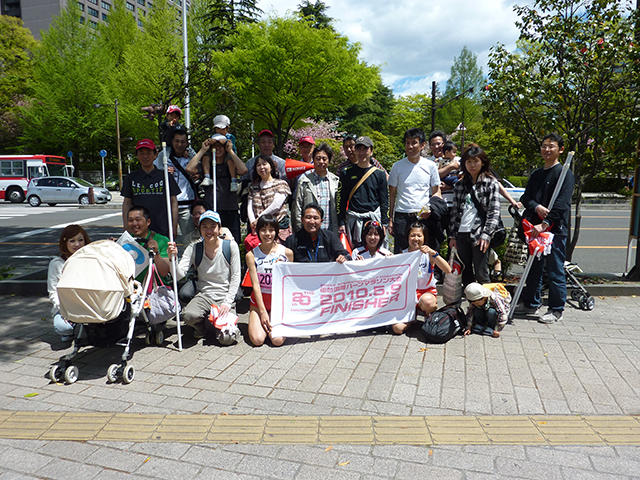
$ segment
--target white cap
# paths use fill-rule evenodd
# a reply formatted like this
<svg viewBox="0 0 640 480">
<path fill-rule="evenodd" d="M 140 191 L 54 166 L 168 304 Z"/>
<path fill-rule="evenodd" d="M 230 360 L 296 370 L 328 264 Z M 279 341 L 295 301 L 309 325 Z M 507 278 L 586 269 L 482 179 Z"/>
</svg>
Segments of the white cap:
<svg viewBox="0 0 640 480">
<path fill-rule="evenodd" d="M 230 120 L 227 116 L 223 115 L 219 115 L 215 116 L 213 121 L 214 125 L 214 128 L 226 128 L 230 126 Z"/>
<path fill-rule="evenodd" d="M 464 291 L 466 299 L 471 302 L 485 298 L 491 296 L 491 291 L 482 285 L 476 282 L 472 282 L 466 286 Z"/>
</svg>

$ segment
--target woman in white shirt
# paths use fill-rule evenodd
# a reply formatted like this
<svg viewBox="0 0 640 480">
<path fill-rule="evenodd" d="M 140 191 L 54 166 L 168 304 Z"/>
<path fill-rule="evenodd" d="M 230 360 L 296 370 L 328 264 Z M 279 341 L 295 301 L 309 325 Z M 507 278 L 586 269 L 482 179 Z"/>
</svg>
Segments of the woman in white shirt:
<svg viewBox="0 0 640 480">
<path fill-rule="evenodd" d="M 49 298 L 52 304 L 52 315 L 54 330 L 59 335 L 62 342 L 67 342 L 72 340 L 73 336 L 73 325 L 62 317 L 59 311 L 60 307 L 57 291 L 57 286 L 66 260 L 75 252 L 90 242 L 89 236 L 81 226 L 73 224 L 64 228 L 59 239 L 59 255 L 52 259 L 49 264 L 47 281 L 48 293 Z"/>
<path fill-rule="evenodd" d="M 384 257 L 392 255 L 392 252 L 381 246 L 384 243 L 385 235 L 384 229 L 380 223 L 371 219 L 365 223 L 362 230 L 362 235 L 361 239 L 363 246 L 353 250 L 352 255 L 352 260 L 361 260 L 371 258 Z"/>
</svg>

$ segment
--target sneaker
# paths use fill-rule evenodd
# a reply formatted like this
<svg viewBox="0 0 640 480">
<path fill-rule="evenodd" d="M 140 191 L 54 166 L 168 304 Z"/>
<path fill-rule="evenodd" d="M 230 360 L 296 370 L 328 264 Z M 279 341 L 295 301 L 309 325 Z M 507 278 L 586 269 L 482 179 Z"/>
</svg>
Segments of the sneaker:
<svg viewBox="0 0 640 480">
<path fill-rule="evenodd" d="M 545 324 L 550 324 L 563 319 L 563 312 L 561 311 L 556 311 L 548 310 L 545 314 L 540 316 L 538 320 L 538 322 Z"/>
<path fill-rule="evenodd" d="M 527 305 L 523 303 L 519 303 L 516 307 L 515 312 L 515 314 L 522 315 L 535 315 L 538 311 L 538 307 L 534 307 Z"/>
<path fill-rule="evenodd" d="M 204 187 L 211 186 L 213 183 L 211 179 L 212 178 L 205 177 L 200 184 L 200 185 Z"/>
</svg>

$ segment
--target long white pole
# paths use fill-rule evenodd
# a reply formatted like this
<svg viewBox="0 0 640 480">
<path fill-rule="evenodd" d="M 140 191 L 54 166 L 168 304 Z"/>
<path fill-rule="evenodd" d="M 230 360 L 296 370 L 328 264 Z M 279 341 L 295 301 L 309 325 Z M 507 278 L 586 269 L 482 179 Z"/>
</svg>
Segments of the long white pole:
<svg viewBox="0 0 640 480">
<path fill-rule="evenodd" d="M 167 211 L 169 239 L 173 244 L 174 240 L 172 217 L 171 204 L 169 186 L 169 181 L 166 142 L 162 142 L 163 157 L 164 187 Z M 179 304 L 177 283 L 176 266 L 176 256 L 172 256 L 170 265 L 173 282 L 174 302 L 176 317 L 178 344 L 178 350 L 182 352 L 182 345 L 181 328 Z"/>
<path fill-rule="evenodd" d="M 189 62 L 188 47 L 187 16 L 187 0 L 182 0 L 182 12 L 183 34 L 183 49 L 184 71 L 185 97 L 185 125 L 189 133 L 190 130 L 190 106 L 189 83 L 189 75 L 188 66 Z"/>
<path fill-rule="evenodd" d="M 216 150 L 215 145 L 212 149 L 212 166 L 213 186 L 212 190 L 213 194 L 213 210 L 217 213 L 217 175 L 216 168 L 217 164 L 216 155 Z M 231 140 L 226 140 L 229 141 Z"/>
</svg>

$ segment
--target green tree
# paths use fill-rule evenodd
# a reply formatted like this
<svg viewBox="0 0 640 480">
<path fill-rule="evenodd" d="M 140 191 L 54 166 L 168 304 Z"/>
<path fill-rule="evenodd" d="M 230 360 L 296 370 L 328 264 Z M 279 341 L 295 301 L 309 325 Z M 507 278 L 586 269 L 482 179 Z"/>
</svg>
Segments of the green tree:
<svg viewBox="0 0 640 480">
<path fill-rule="evenodd" d="M 220 76 L 228 87 L 233 89 L 240 109 L 247 117 L 256 119 L 256 128 L 265 126 L 275 133 L 277 147 L 280 152 L 290 130 L 304 117 L 323 118 L 325 113 L 335 111 L 338 106 L 348 106 L 361 101 L 373 92 L 379 70 L 358 60 L 359 45 L 349 43 L 347 39 L 327 29 L 314 29 L 306 23 L 289 18 L 276 18 L 266 22 L 239 25 L 237 34 L 232 39 L 233 49 L 215 53 L 212 59 L 219 69 Z"/>
<path fill-rule="evenodd" d="M 537 0 L 532 6 L 514 6 L 520 18 L 516 25 L 520 28 L 519 51 L 511 53 L 502 45 L 495 46 L 490 53 L 489 64 L 491 84 L 484 101 L 487 116 L 494 124 L 503 126 L 525 141 L 531 150 L 538 152 L 541 137 L 547 132 L 557 131 L 566 138 L 566 150 L 574 150 L 576 154 L 573 165 L 576 181 L 577 204 L 574 230 L 568 246 L 569 258 L 578 240 L 581 217 L 580 210 L 581 194 L 585 179 L 603 170 L 614 155 L 608 147 L 610 139 L 617 136 L 619 126 L 624 123 L 632 124 L 636 137 L 638 129 L 638 92 L 637 83 L 640 52 L 633 36 L 637 13 L 628 2 L 607 2 L 603 0 Z"/>
<path fill-rule="evenodd" d="M 410 128 L 424 128 L 426 119 L 430 119 L 430 111 L 431 101 L 430 97 L 425 94 L 414 94 L 397 98 L 392 108 L 391 115 L 389 122 L 389 133 L 398 139 L 402 139 L 405 131 Z"/>
<path fill-rule="evenodd" d="M 480 104 L 480 100 L 485 81 L 481 69 L 477 63 L 477 56 L 465 46 L 458 57 L 455 57 L 450 71 L 450 77 L 447 82 L 444 97 L 440 102 L 444 102 L 462 93 L 460 98 L 454 100 L 438 111 L 437 120 L 440 127 L 447 133 L 452 133 L 461 122 L 467 129 L 465 133 L 465 143 L 471 138 L 482 130 L 482 108 Z M 462 141 L 462 135 L 455 140 Z"/>
<path fill-rule="evenodd" d="M 332 24 L 333 19 L 326 14 L 327 6 L 322 0 L 316 0 L 314 4 L 309 0 L 305 0 L 299 4 L 297 14 L 302 19 L 309 22 L 315 28 L 324 28 L 333 29 Z"/>
<path fill-rule="evenodd" d="M 382 83 L 382 79 L 378 79 L 376 88 L 371 96 L 358 103 L 351 106 L 346 109 L 341 109 L 341 112 L 335 114 L 335 117 L 341 118 L 340 123 L 340 129 L 346 132 L 357 134 L 359 135 L 366 131 L 373 130 L 381 132 L 387 132 L 389 128 L 389 124 L 394 104 L 395 103 L 391 89 Z"/>
<path fill-rule="evenodd" d="M 30 31 L 23 26 L 22 20 L 15 17 L 0 15 L 0 113 L 0 152 L 7 152 L 16 148 L 15 139 L 21 133 L 21 129 L 18 116 L 20 106 L 24 106 L 30 93 L 29 85 L 32 79 L 33 71 L 32 54 L 37 44 Z"/>
<path fill-rule="evenodd" d="M 201 33 L 203 35 L 201 39 L 202 43 L 210 48 L 224 50 L 230 47 L 230 37 L 236 32 L 238 25 L 246 23 L 256 23 L 263 10 L 259 9 L 255 0 L 201 0 L 197 8 L 197 13 L 200 23 L 206 27 Z"/>
</svg>

